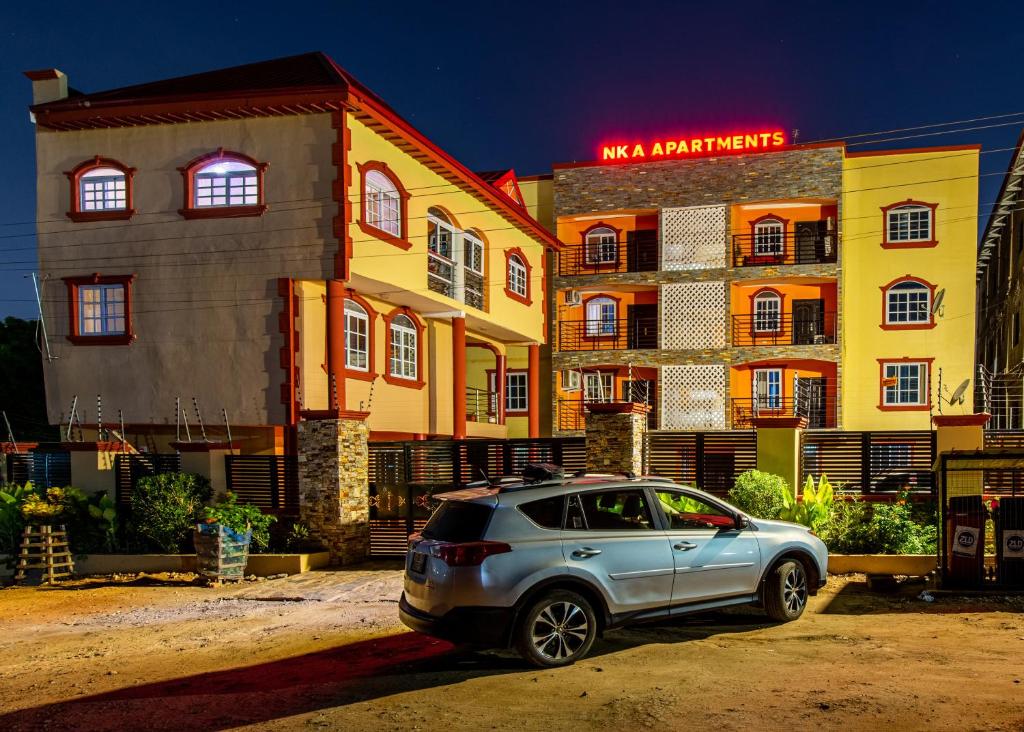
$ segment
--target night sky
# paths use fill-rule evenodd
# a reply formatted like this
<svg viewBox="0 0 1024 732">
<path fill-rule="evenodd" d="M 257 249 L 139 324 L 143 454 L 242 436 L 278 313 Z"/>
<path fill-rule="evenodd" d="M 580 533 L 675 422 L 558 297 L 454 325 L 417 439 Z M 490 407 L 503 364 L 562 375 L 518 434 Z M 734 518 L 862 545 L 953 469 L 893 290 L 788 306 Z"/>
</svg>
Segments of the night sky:
<svg viewBox="0 0 1024 732">
<path fill-rule="evenodd" d="M 0 9 L 0 154 L 7 168 L 0 199 L 0 315 L 34 316 L 35 304 L 27 275 L 34 268 L 34 142 L 27 109 L 32 94 L 24 70 L 56 67 L 67 73 L 71 87 L 90 92 L 315 50 L 326 52 L 440 145 L 474 170 L 513 166 L 521 175 L 550 171 L 550 163 L 596 158 L 599 143 L 769 126 L 798 131 L 801 142 L 1011 113 L 1017 116 L 964 125 L 981 129 L 887 142 L 882 147 L 983 143 L 980 209 L 987 216 L 1024 118 L 1024 2 L 835 3 L 529 2 L 512 3 L 281 1 L 140 3 L 72 2 L 19 3 L 11 0 Z M 920 135 L 927 130 L 883 136 Z"/>
</svg>

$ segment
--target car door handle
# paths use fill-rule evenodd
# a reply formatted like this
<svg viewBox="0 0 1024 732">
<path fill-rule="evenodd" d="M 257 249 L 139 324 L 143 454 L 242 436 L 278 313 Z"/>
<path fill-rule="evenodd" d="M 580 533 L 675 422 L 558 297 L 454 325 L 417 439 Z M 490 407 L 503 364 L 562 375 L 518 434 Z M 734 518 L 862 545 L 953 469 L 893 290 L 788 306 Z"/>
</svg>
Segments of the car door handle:
<svg viewBox="0 0 1024 732">
<path fill-rule="evenodd" d="M 689 542 L 683 541 L 673 545 L 674 549 L 682 551 L 688 551 L 697 548 L 697 544 Z"/>
<path fill-rule="evenodd" d="M 587 558 L 601 554 L 603 550 L 587 547 L 583 547 L 572 552 L 572 556 L 578 558 Z"/>
</svg>

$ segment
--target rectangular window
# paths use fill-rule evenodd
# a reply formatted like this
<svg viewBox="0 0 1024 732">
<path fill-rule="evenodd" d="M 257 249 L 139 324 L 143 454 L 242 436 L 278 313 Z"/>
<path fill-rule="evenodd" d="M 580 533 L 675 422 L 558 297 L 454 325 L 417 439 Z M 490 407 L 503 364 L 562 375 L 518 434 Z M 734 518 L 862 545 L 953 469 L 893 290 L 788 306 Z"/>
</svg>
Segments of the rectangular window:
<svg viewBox="0 0 1024 732">
<path fill-rule="evenodd" d="M 928 323 L 930 319 L 930 290 L 926 287 L 917 283 L 904 282 L 889 288 L 886 294 L 886 322 L 890 324 L 917 323 Z"/>
<path fill-rule="evenodd" d="M 892 242 L 919 241 L 928 241 L 932 238 L 931 229 L 931 216 L 932 212 L 930 208 L 921 206 L 903 206 L 887 212 L 888 241 Z"/>
<path fill-rule="evenodd" d="M 566 369 L 561 372 L 561 376 L 562 390 L 567 392 L 578 391 L 581 389 L 581 375 L 579 371 L 577 371 Z"/>
<path fill-rule="evenodd" d="M 779 409 L 782 405 L 782 369 L 756 369 L 754 373 L 754 402 L 756 407 L 763 409 Z"/>
<path fill-rule="evenodd" d="M 195 177 L 195 207 L 251 205 L 258 205 L 258 181 L 257 172 L 253 170 L 247 171 L 229 171 L 221 173 L 197 173 Z"/>
<path fill-rule="evenodd" d="M 122 210 L 127 208 L 127 191 L 125 174 L 108 176 L 84 176 L 81 181 L 81 211 Z"/>
<path fill-rule="evenodd" d="M 123 335 L 126 333 L 125 308 L 125 286 L 121 284 L 98 284 L 96 285 L 82 285 L 78 286 L 79 310 L 79 335 L 85 336 Z"/>
<path fill-rule="evenodd" d="M 517 412 L 524 413 L 528 411 L 529 398 L 528 389 L 528 371 L 507 371 L 505 387 L 505 413 L 513 413 Z M 491 402 L 489 406 L 490 413 L 494 414 L 494 406 L 496 398 L 496 374 L 492 371 L 489 375 L 489 382 L 491 394 Z"/>
<path fill-rule="evenodd" d="M 584 398 L 586 401 L 601 402 L 610 402 L 613 397 L 613 380 L 614 376 L 612 372 L 593 372 L 584 374 Z"/>
<path fill-rule="evenodd" d="M 417 379 L 417 361 L 416 344 L 417 334 L 414 329 L 392 325 L 390 330 L 391 348 L 390 373 L 394 376 L 409 379 Z"/>
<path fill-rule="evenodd" d="M 483 246 L 482 242 L 467 233 L 463 233 L 464 253 L 464 266 L 468 270 L 481 275 L 483 274 Z"/>
<path fill-rule="evenodd" d="M 890 406 L 911 406 L 927 404 L 927 397 L 928 367 L 926 363 L 914 362 L 883 363 L 883 405 Z"/>
<path fill-rule="evenodd" d="M 754 328 L 755 332 L 765 332 L 774 333 L 780 331 L 781 315 L 780 309 L 781 307 L 780 298 L 773 296 L 755 298 L 754 303 L 755 308 L 754 317 Z"/>
<path fill-rule="evenodd" d="M 346 300 L 344 324 L 345 336 L 345 356 L 347 368 L 363 371 L 368 371 L 369 336 L 368 329 L 368 318 L 362 308 Z"/>
</svg>

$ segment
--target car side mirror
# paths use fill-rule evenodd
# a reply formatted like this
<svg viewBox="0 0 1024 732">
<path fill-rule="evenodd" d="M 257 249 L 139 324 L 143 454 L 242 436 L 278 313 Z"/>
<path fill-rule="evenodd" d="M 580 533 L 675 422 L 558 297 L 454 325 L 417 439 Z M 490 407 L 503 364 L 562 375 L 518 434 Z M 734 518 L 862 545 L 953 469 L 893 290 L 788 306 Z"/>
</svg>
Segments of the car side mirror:
<svg viewBox="0 0 1024 732">
<path fill-rule="evenodd" d="M 742 530 L 748 528 L 750 525 L 749 519 L 745 516 L 741 515 L 737 515 L 735 519 L 735 529 Z"/>
</svg>

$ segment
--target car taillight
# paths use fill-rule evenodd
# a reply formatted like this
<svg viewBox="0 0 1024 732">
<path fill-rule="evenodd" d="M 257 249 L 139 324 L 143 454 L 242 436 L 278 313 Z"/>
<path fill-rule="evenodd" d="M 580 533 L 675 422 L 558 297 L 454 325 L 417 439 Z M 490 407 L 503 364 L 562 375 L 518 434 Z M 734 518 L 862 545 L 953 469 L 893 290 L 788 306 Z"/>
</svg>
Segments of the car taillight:
<svg viewBox="0 0 1024 732">
<path fill-rule="evenodd" d="M 512 551 L 510 545 L 501 542 L 487 541 L 462 543 L 441 544 L 431 547 L 431 554 L 440 559 L 450 567 L 473 566 L 478 566 L 490 555 L 505 553 Z"/>
</svg>

